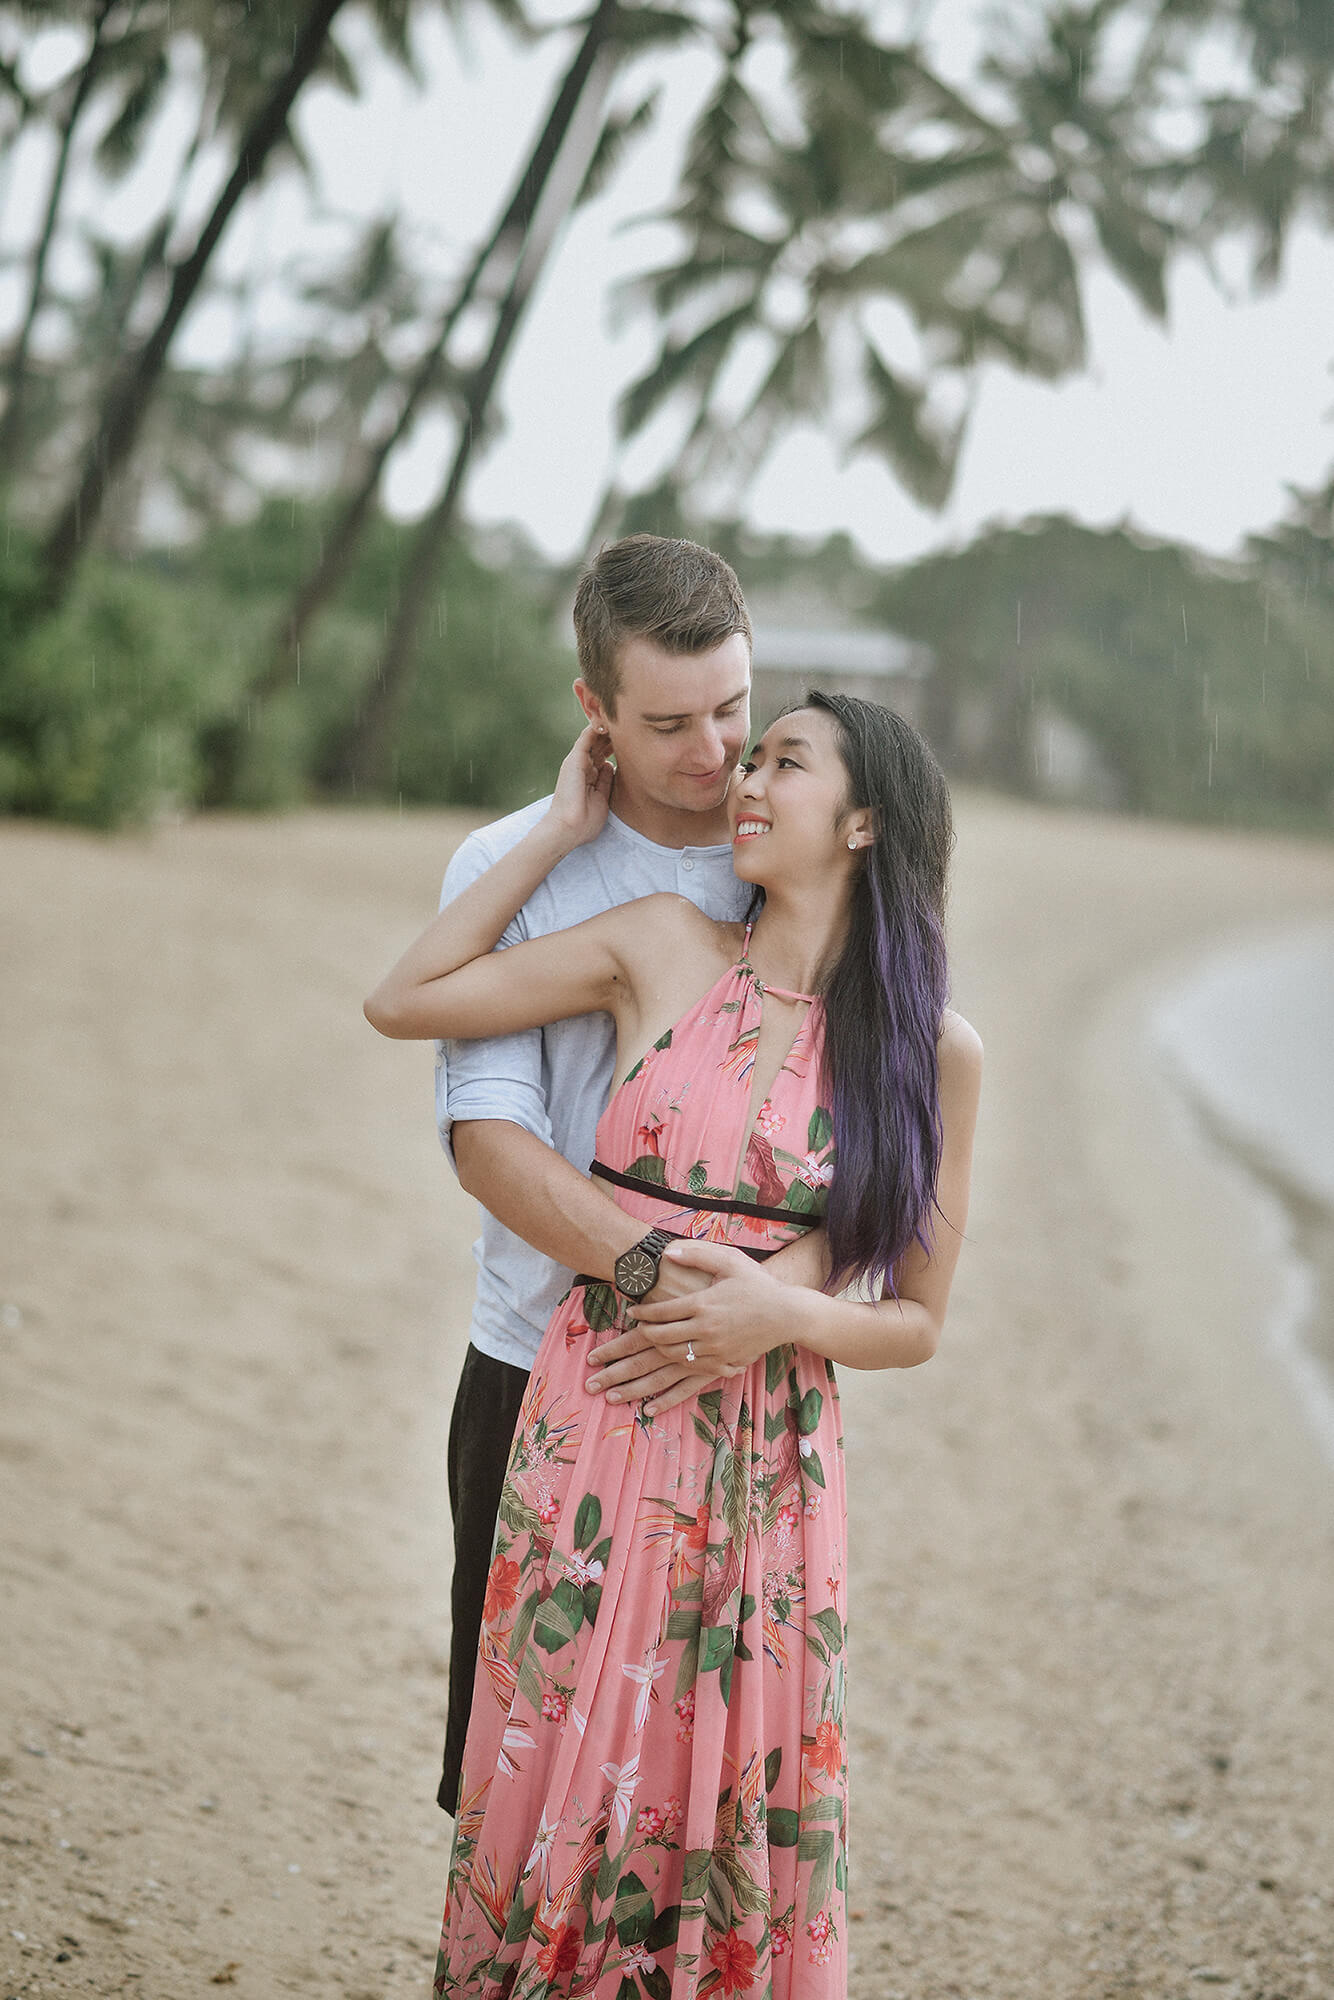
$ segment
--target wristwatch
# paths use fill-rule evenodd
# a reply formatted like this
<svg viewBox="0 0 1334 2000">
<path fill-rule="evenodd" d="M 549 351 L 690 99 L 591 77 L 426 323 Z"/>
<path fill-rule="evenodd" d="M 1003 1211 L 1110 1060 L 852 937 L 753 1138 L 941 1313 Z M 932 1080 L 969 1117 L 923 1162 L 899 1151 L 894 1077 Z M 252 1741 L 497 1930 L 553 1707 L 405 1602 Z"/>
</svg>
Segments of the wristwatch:
<svg viewBox="0 0 1334 2000">
<path fill-rule="evenodd" d="M 664 1249 L 675 1239 L 673 1234 L 655 1226 L 645 1236 L 615 1259 L 613 1273 L 615 1288 L 625 1298 L 633 1302 L 641 1301 L 658 1283 L 660 1262 Z"/>
</svg>

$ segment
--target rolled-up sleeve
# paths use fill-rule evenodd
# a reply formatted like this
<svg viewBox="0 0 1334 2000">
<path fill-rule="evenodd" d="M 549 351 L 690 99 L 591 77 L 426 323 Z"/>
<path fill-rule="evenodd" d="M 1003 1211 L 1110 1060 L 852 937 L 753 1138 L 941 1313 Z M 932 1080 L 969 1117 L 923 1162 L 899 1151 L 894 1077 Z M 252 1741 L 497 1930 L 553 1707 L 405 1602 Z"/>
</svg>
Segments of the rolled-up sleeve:
<svg viewBox="0 0 1334 2000">
<path fill-rule="evenodd" d="M 454 1040 L 436 1043 L 435 1101 L 437 1130 L 446 1156 L 454 1163 L 451 1135 L 454 1122 L 484 1119 L 511 1121 L 549 1145 L 553 1140 L 544 1087 L 541 1030 L 533 1029 L 510 1035 L 478 1040 Z M 489 867 L 494 857 L 473 839 L 464 842 L 447 867 L 440 902 L 441 909 Z M 504 932 L 497 949 L 502 950 L 527 936 L 521 911 Z"/>
</svg>

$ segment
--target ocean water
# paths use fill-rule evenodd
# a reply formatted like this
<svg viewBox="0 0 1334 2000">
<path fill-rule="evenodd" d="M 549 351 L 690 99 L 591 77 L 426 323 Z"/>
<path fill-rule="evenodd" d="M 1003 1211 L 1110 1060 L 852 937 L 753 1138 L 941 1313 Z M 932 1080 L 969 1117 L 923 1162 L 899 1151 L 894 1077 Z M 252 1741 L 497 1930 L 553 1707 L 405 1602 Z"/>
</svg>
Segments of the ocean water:
<svg viewBox="0 0 1334 2000">
<path fill-rule="evenodd" d="M 1291 1373 L 1313 1427 L 1334 1464 L 1334 910 L 1328 921 L 1255 937 L 1209 956 L 1156 1010 L 1153 1026 L 1170 1074 L 1191 1102 L 1210 1140 L 1226 1148 L 1253 1180 L 1261 1197 L 1276 1208 L 1285 1269 L 1269 1338 Z"/>
</svg>

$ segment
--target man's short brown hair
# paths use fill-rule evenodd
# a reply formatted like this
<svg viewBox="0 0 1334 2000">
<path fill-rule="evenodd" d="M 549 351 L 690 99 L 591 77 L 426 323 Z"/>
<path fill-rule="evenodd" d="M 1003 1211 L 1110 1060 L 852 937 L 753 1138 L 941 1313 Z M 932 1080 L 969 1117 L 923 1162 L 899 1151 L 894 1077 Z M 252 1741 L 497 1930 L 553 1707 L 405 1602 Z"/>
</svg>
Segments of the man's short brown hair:
<svg viewBox="0 0 1334 2000">
<path fill-rule="evenodd" d="M 620 686 L 619 649 L 626 638 L 645 637 L 672 654 L 688 655 L 710 651 L 738 632 L 751 647 L 751 624 L 737 576 L 726 560 L 696 542 L 638 533 L 605 546 L 580 578 L 573 614 L 581 678 L 612 718 Z"/>
</svg>

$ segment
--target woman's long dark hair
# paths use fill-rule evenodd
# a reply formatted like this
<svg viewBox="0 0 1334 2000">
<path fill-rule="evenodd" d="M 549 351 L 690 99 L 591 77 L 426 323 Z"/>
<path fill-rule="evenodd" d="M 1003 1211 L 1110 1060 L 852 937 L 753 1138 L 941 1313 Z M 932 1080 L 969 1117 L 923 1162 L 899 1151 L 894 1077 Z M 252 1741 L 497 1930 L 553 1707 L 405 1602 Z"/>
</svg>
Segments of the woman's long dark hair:
<svg viewBox="0 0 1334 2000">
<path fill-rule="evenodd" d="M 948 866 L 954 839 L 948 787 L 933 754 L 918 731 L 889 708 L 857 698 L 811 691 L 802 705 L 831 715 L 848 777 L 848 809 L 870 808 L 874 833 L 854 880 L 849 926 L 841 952 L 822 983 L 825 1012 L 824 1072 L 837 1148 L 827 1212 L 832 1290 L 857 1279 L 893 1288 L 895 1268 L 914 1242 L 929 1252 L 941 1149 L 937 1047 L 948 991 L 944 920 Z"/>
</svg>

